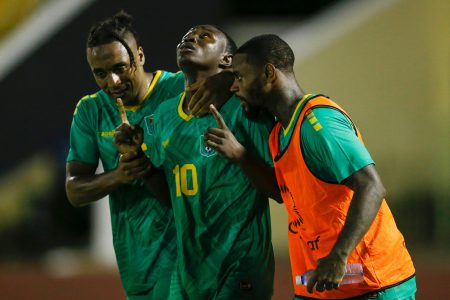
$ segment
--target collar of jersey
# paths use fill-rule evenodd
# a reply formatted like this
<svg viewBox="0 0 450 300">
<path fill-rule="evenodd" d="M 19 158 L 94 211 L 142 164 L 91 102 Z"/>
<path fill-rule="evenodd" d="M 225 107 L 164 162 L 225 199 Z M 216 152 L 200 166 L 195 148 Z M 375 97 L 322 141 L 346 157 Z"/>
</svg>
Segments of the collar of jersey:
<svg viewBox="0 0 450 300">
<path fill-rule="evenodd" d="M 285 128 L 283 128 L 283 132 L 284 136 L 286 136 L 290 129 L 296 117 L 298 111 L 301 106 L 305 101 L 305 100 L 309 98 L 312 94 L 307 94 L 303 96 L 298 103 L 293 114 L 292 115 L 289 123 L 287 127 Z"/>
<path fill-rule="evenodd" d="M 142 100 L 140 100 L 138 104 L 133 106 L 129 106 L 125 107 L 125 110 L 133 111 L 134 112 L 138 110 L 141 107 L 142 103 L 146 101 L 150 96 L 154 89 L 162 73 L 162 71 L 161 70 L 157 70 L 151 82 L 147 91 Z"/>
<path fill-rule="evenodd" d="M 188 121 L 192 119 L 193 115 L 189 115 L 185 113 L 183 109 L 183 104 L 187 93 L 183 92 L 180 99 L 178 106 L 178 113 L 181 118 L 186 121 Z"/>
</svg>

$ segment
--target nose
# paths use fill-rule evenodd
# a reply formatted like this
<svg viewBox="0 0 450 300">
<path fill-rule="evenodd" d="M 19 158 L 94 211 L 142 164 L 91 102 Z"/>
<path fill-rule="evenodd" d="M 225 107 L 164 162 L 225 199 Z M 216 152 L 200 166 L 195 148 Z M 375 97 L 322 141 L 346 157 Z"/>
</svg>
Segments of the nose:
<svg viewBox="0 0 450 300">
<path fill-rule="evenodd" d="M 234 93 L 239 91 L 238 83 L 236 78 L 235 78 L 232 85 L 231 84 L 230 91 L 233 92 L 234 92 Z"/>
<path fill-rule="evenodd" d="M 121 81 L 119 75 L 115 74 L 116 73 L 111 73 L 108 77 L 108 86 L 111 87 L 119 86 L 121 83 Z"/>
<path fill-rule="evenodd" d="M 195 32 L 191 32 L 189 33 L 184 37 L 183 41 L 186 42 L 190 42 L 195 43 L 197 40 L 197 34 L 193 33 Z"/>
</svg>

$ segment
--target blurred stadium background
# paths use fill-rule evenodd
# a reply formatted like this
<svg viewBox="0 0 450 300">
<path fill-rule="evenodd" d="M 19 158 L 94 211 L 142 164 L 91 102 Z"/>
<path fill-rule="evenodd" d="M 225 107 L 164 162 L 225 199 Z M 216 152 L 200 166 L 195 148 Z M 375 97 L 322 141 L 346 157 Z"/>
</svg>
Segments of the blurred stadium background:
<svg viewBox="0 0 450 300">
<path fill-rule="evenodd" d="M 388 190 L 388 200 L 413 256 L 417 270 L 418 290 L 417 299 L 448 299 L 450 274 L 450 179 L 449 68 L 450 6 L 447 0 L 278 0 L 159 1 L 79 0 L 0 0 L 0 84 L 3 124 L 0 128 L 2 139 L 0 166 L 0 299 L 124 299 L 116 269 L 112 248 L 106 199 L 90 207 L 75 209 L 69 205 L 64 192 L 65 161 L 72 113 L 78 99 L 97 90 L 85 59 L 85 38 L 91 24 L 124 8 L 134 16 L 147 58 L 146 70 L 164 69 L 176 72 L 175 47 L 180 38 L 192 25 L 206 23 L 221 25 L 240 44 L 255 35 L 266 33 L 278 33 L 293 46 L 296 56 L 296 75 L 303 88 L 309 92 L 320 92 L 333 98 L 347 110 L 362 131 L 367 145 Z M 283 206 L 274 204 L 272 208 L 273 236 L 277 259 L 275 299 L 291 299 L 292 292 L 286 238 L 286 215 Z"/>
</svg>

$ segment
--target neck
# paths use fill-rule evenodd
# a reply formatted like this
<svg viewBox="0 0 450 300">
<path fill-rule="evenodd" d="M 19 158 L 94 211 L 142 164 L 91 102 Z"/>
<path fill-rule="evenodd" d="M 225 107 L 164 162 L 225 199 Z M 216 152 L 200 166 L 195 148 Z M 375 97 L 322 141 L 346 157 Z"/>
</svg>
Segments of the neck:
<svg viewBox="0 0 450 300">
<path fill-rule="evenodd" d="M 216 74 L 222 71 L 221 69 L 217 68 L 216 69 L 202 70 L 183 70 L 186 79 L 185 80 L 185 86 L 188 87 L 198 82 L 200 82 L 211 76 Z M 183 105 L 183 109 L 185 113 L 189 114 L 190 112 L 188 106 L 191 98 L 195 91 L 194 92 L 188 91 L 190 92 L 186 92 L 185 101 L 184 99 Z"/>
<path fill-rule="evenodd" d="M 140 80 L 137 87 L 136 87 L 138 91 L 136 98 L 128 103 L 124 104 L 127 106 L 132 106 L 137 105 L 144 100 L 144 98 L 149 88 L 154 77 L 154 73 L 149 73 L 143 72 L 142 77 L 141 75 L 142 80 Z"/>
<path fill-rule="evenodd" d="M 144 73 L 143 79 L 140 84 L 139 89 L 137 100 L 139 102 L 143 100 L 149 88 L 154 77 L 154 74 L 152 73 Z"/>
<path fill-rule="evenodd" d="M 278 90 L 277 94 L 273 98 L 277 100 L 273 102 L 276 104 L 272 111 L 274 115 L 278 118 L 284 128 L 288 126 L 294 112 L 299 101 L 305 94 L 294 78 L 288 81 Z"/>
</svg>

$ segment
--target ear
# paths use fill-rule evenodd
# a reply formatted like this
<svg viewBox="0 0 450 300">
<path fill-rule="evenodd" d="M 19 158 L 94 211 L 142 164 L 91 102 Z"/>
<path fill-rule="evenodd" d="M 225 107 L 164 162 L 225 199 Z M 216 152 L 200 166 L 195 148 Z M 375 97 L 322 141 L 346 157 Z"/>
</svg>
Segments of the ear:
<svg viewBox="0 0 450 300">
<path fill-rule="evenodd" d="M 138 52 L 138 61 L 139 65 L 143 66 L 145 63 L 145 57 L 144 52 L 142 46 L 139 46 L 138 49 L 137 54 Z"/>
<path fill-rule="evenodd" d="M 233 55 L 229 54 L 225 54 L 220 60 L 219 63 L 219 67 L 224 69 L 228 69 L 232 67 L 232 61 Z"/>
<path fill-rule="evenodd" d="M 269 63 L 265 65 L 264 69 L 264 73 L 266 81 L 270 83 L 274 83 L 276 81 L 277 77 L 276 67 L 272 64 Z"/>
</svg>

